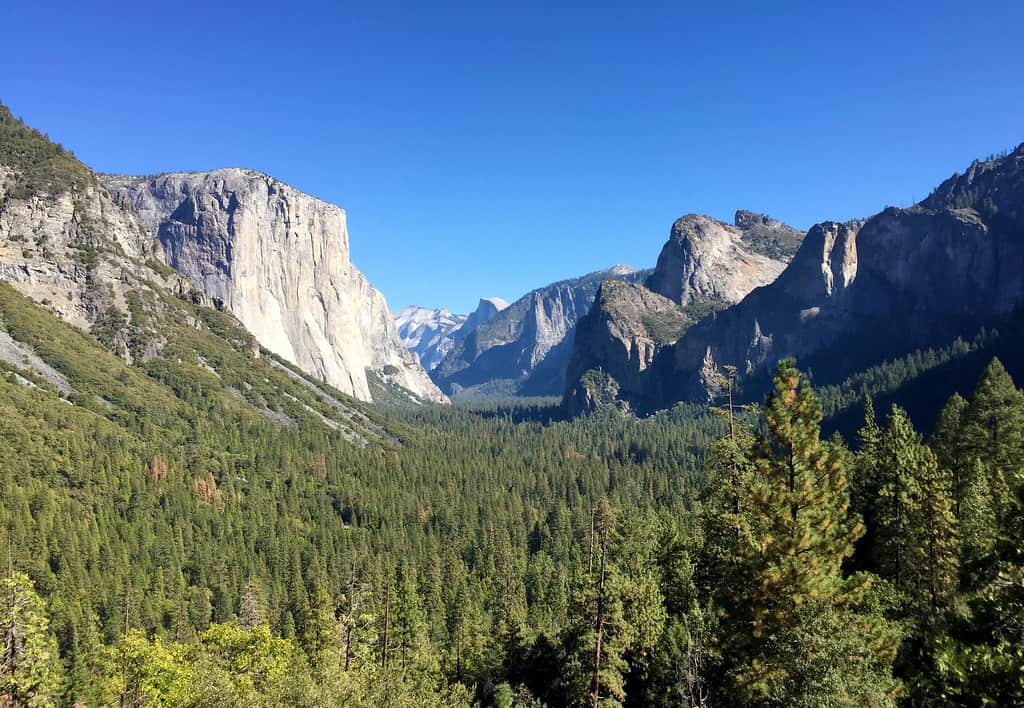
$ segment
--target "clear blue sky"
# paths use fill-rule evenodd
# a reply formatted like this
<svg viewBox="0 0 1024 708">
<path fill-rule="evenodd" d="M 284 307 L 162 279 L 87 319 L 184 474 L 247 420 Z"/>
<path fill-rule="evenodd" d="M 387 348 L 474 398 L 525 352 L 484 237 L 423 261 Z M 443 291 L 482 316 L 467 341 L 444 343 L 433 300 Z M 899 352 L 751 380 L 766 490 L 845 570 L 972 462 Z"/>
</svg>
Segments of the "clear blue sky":
<svg viewBox="0 0 1024 708">
<path fill-rule="evenodd" d="M 737 207 L 764 211 L 798 226 L 871 214 L 888 204 L 907 205 L 970 160 L 1024 142 L 1024 2 L 747 3 L 582 3 L 553 8 L 551 2 L 276 3 L 177 2 L 7 2 L 0 7 L 0 100 L 100 171 L 132 173 L 239 166 L 258 168 L 347 209 L 354 261 L 385 294 L 393 308 L 414 303 L 466 311 L 484 294 L 513 299 L 535 286 L 618 263 L 652 266 L 675 218 L 692 210 L 728 220 Z"/>
</svg>

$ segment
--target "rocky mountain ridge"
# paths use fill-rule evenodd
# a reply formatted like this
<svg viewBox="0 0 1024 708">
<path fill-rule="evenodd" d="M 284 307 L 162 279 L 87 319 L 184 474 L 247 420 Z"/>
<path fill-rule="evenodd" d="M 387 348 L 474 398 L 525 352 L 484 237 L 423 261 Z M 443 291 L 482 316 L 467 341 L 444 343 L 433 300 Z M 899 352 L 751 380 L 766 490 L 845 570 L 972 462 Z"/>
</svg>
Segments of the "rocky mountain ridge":
<svg viewBox="0 0 1024 708">
<path fill-rule="evenodd" d="M 454 344 L 452 337 L 453 333 L 459 330 L 466 320 L 466 315 L 454 314 L 443 308 L 430 308 L 412 305 L 401 309 L 392 315 L 399 335 L 405 345 L 417 358 L 420 364 L 429 372 L 451 349 Z"/>
<path fill-rule="evenodd" d="M 781 358 L 794 357 L 812 373 L 818 385 L 834 384 L 855 372 L 921 348 L 946 343 L 959 336 L 972 338 L 982 327 L 1014 313 L 1024 302 L 1024 150 L 1024 145 L 996 159 L 973 163 L 964 174 L 955 174 L 920 203 L 909 208 L 889 207 L 867 220 L 842 223 L 826 221 L 813 226 L 789 265 L 773 283 L 753 290 L 739 302 L 694 324 L 673 344 L 661 348 L 631 395 L 639 410 L 653 411 L 681 400 L 706 401 L 714 397 L 725 365 L 737 366 L 747 397 L 760 396 L 759 382 Z"/>
<path fill-rule="evenodd" d="M 430 374 L 442 390 L 451 395 L 560 395 L 564 388 L 565 372 L 570 358 L 573 335 L 577 322 L 589 311 L 601 282 L 610 279 L 638 280 L 647 276 L 650 271 L 638 271 L 628 266 L 619 266 L 555 283 L 531 291 L 504 309 L 489 321 L 474 328 L 444 359 Z"/>
<path fill-rule="evenodd" d="M 575 414 L 612 401 L 627 409 L 644 408 L 650 395 L 647 390 L 650 369 L 663 348 L 674 343 L 686 329 L 710 314 L 742 299 L 748 293 L 777 279 L 804 237 L 803 233 L 763 214 L 739 210 L 732 226 L 703 215 L 689 214 L 675 221 L 652 274 L 643 283 L 624 287 L 621 283 L 603 283 L 591 312 L 579 322 L 568 367 L 563 399 L 568 412 Z"/>
</svg>

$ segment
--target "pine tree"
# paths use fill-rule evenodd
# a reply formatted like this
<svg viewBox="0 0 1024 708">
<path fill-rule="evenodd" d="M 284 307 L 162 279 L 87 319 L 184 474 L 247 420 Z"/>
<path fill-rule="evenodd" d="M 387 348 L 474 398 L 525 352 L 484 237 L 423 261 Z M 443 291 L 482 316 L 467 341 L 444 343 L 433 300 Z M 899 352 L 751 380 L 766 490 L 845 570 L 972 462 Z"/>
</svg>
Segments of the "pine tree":
<svg viewBox="0 0 1024 708">
<path fill-rule="evenodd" d="M 754 637 L 761 637 L 774 626 L 785 622 L 789 610 L 810 601 L 827 600 L 842 604 L 844 592 L 840 568 L 842 561 L 852 553 L 852 544 L 863 532 L 861 525 L 847 518 L 849 499 L 841 456 L 833 446 L 820 440 L 820 404 L 807 383 L 801 385 L 799 372 L 788 362 L 782 362 L 775 377 L 774 389 L 762 409 L 766 431 L 755 443 L 753 463 L 756 477 L 752 492 L 753 515 L 761 522 L 752 555 L 759 582 L 754 589 Z"/>
<path fill-rule="evenodd" d="M 965 412 L 969 404 L 959 393 L 954 393 L 941 410 L 933 429 L 929 444 L 944 467 L 950 470 L 954 497 L 954 514 L 960 519 L 963 501 L 967 494 L 969 479 L 967 461 L 963 459 L 962 448 L 960 441 Z"/>
<path fill-rule="evenodd" d="M 361 583 L 354 569 L 345 592 L 341 599 L 341 608 L 339 620 L 342 650 L 341 657 L 342 670 L 346 672 L 357 669 L 364 669 L 376 664 L 371 659 L 373 647 L 377 644 L 376 620 L 372 606 L 372 595 L 367 585 Z"/>
<path fill-rule="evenodd" d="M 975 705 L 1024 705 L 1024 550 L 1024 478 L 1020 450 L 1024 420 L 1024 397 L 1015 387 L 998 360 L 993 360 L 983 375 L 965 413 L 959 442 L 968 457 L 969 473 L 960 519 L 964 530 L 965 599 L 970 610 L 969 618 L 952 635 L 941 642 L 937 665 L 944 697 L 953 702 Z"/>
<path fill-rule="evenodd" d="M 449 636 L 447 656 L 449 672 L 457 682 L 471 685 L 474 677 L 481 674 L 491 667 L 485 666 L 486 651 L 488 636 L 486 619 L 482 610 L 482 602 L 472 591 L 466 579 L 463 575 L 452 590 L 446 613 L 448 636 Z"/>
<path fill-rule="evenodd" d="M 23 573 L 13 572 L 0 583 L 0 635 L 3 643 L 0 655 L 0 704 L 31 707 L 55 705 L 61 690 L 62 668 L 55 639 L 49 629 L 49 623 L 42 600 L 36 592 L 29 577 Z"/>
<path fill-rule="evenodd" d="M 875 447 L 872 457 L 878 476 L 878 495 L 875 534 L 876 538 L 874 567 L 880 575 L 891 580 L 902 592 L 909 586 L 908 567 L 913 561 L 911 554 L 917 540 L 909 532 L 912 498 L 917 492 L 913 470 L 917 463 L 920 453 L 917 434 L 904 411 L 894 406 L 889 417 L 889 423 Z"/>
<path fill-rule="evenodd" d="M 945 627 L 944 619 L 956 599 L 959 543 L 950 478 L 929 448 L 919 445 L 917 461 L 913 470 L 915 493 L 910 517 L 909 530 L 915 540 L 910 568 L 909 593 L 930 644 Z"/>
<path fill-rule="evenodd" d="M 667 617 L 663 632 L 650 656 L 639 690 L 631 688 L 630 700 L 640 705 L 698 707 L 707 705 L 710 698 L 708 684 L 716 678 L 711 671 L 712 663 L 711 644 L 713 614 L 707 610 L 695 581 L 696 569 L 691 557 L 693 541 L 675 518 L 664 515 L 661 520 L 657 556 L 657 563 L 661 576 L 661 592 Z"/>
<path fill-rule="evenodd" d="M 878 424 L 872 399 L 868 396 L 864 401 L 864 422 L 858 433 L 859 450 L 854 458 L 850 483 L 851 493 L 851 508 L 855 514 L 859 514 L 868 532 L 858 540 L 852 565 L 858 569 L 872 568 L 877 552 L 876 548 L 879 507 L 879 490 L 881 482 L 881 473 L 878 462 L 878 449 L 882 436 L 882 429 Z"/>
<path fill-rule="evenodd" d="M 570 703 L 581 706 L 618 705 L 626 698 L 625 679 L 631 668 L 637 669 L 643 658 L 650 653 L 660 639 L 666 619 L 657 563 L 657 529 L 649 519 L 639 518 L 619 521 L 605 498 L 599 502 L 594 516 L 592 560 L 588 557 L 575 580 L 570 608 L 570 622 L 564 637 L 568 659 L 566 672 L 570 690 Z M 591 545 L 588 538 L 588 556 Z"/>
<path fill-rule="evenodd" d="M 396 579 L 394 596 L 390 610 L 392 644 L 390 649 L 397 659 L 397 663 L 403 674 L 420 677 L 437 672 L 437 659 L 429 640 L 429 625 L 417 592 L 415 572 L 406 562 L 399 567 Z"/>
<path fill-rule="evenodd" d="M 587 563 L 578 572 L 574 585 L 570 607 L 570 625 L 564 639 L 569 654 L 568 677 L 572 705 L 596 707 L 603 697 L 617 701 L 623 700 L 622 675 L 626 667 L 622 655 L 625 648 L 619 640 L 619 629 L 624 623 L 622 602 L 613 589 L 617 580 L 617 568 L 610 554 L 617 540 L 614 515 L 606 500 L 602 499 L 598 506 L 593 510 L 591 530 L 587 543 Z"/>
<path fill-rule="evenodd" d="M 988 472 L 989 491 L 993 500 L 997 524 L 1001 524 L 1006 513 L 1015 481 L 1021 479 L 1024 468 L 1024 393 L 1018 390 L 1006 370 L 998 359 L 993 359 L 980 378 L 969 405 L 964 413 L 960 439 L 964 457 L 983 460 Z"/>
<path fill-rule="evenodd" d="M 753 582 L 748 588 L 735 588 L 731 606 L 738 609 L 723 620 L 727 666 L 743 701 L 790 705 L 820 702 L 842 702 L 855 693 L 867 691 L 875 702 L 886 703 L 893 684 L 889 675 L 893 654 L 890 633 L 881 617 L 855 613 L 866 584 L 863 579 L 844 580 L 840 569 L 863 530 L 859 522 L 848 518 L 849 496 L 844 469 L 847 455 L 834 444 L 820 440 L 821 405 L 790 360 L 779 363 L 772 392 L 763 406 L 764 433 L 759 435 L 749 454 L 754 471 L 749 526 L 753 531 L 752 541 L 743 552 Z M 846 663 L 831 654 L 837 645 L 822 634 L 835 636 L 844 630 Z"/>
<path fill-rule="evenodd" d="M 751 526 L 754 518 L 750 511 L 751 494 L 754 477 L 754 468 L 749 452 L 754 443 L 754 436 L 749 424 L 737 416 L 730 396 L 728 408 L 716 411 L 728 420 L 728 434 L 713 441 L 709 447 L 705 465 L 708 481 L 703 495 L 700 516 L 703 540 L 698 568 L 698 582 L 706 592 L 713 593 L 716 588 L 728 588 L 746 584 L 750 579 L 744 575 L 750 566 L 742 562 L 743 549 L 751 544 L 754 530 Z M 733 377 L 725 378 L 726 390 L 731 392 Z"/>
<path fill-rule="evenodd" d="M 241 602 L 238 614 L 240 626 L 244 629 L 249 630 L 266 623 L 263 603 L 255 582 L 250 579 L 242 596 Z"/>
<path fill-rule="evenodd" d="M 69 656 L 67 675 L 68 696 L 72 704 L 95 705 L 101 704 L 99 679 L 103 672 L 104 653 L 97 620 L 90 610 L 86 610 L 76 603 L 76 611 L 67 629 L 69 637 L 58 642 L 65 642 L 65 651 Z"/>
<path fill-rule="evenodd" d="M 993 499 L 990 484 L 991 476 L 983 460 L 975 458 L 967 461 L 969 473 L 960 475 L 964 481 L 958 519 L 961 536 L 961 555 L 963 567 L 963 585 L 965 589 L 976 589 L 987 572 L 986 568 L 991 566 L 999 535 L 996 514 L 996 505 Z"/>
<path fill-rule="evenodd" d="M 953 635 L 940 641 L 937 664 L 942 695 L 948 702 L 966 705 L 1024 705 L 1024 550 L 1024 487 L 1018 487 L 1008 502 L 1003 535 L 994 546 L 984 584 L 968 596 L 970 618 Z"/>
<path fill-rule="evenodd" d="M 300 624 L 303 628 L 302 645 L 314 669 L 325 672 L 339 664 L 341 639 L 337 622 L 335 605 L 324 583 L 318 581 L 309 597 L 307 611 Z"/>
</svg>

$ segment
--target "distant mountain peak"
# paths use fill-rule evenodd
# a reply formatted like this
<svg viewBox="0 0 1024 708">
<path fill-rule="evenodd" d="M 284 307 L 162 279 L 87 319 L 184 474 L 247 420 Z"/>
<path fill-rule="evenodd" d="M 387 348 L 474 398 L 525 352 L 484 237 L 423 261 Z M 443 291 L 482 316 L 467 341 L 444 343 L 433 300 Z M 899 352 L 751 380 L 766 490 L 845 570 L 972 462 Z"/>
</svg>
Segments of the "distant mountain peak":
<svg viewBox="0 0 1024 708">
<path fill-rule="evenodd" d="M 393 315 L 399 336 L 428 372 L 438 365 L 456 345 L 467 337 L 476 327 L 489 321 L 509 305 L 499 297 L 481 297 L 476 308 L 470 315 L 452 314 L 448 309 L 411 306 L 404 308 Z"/>
<path fill-rule="evenodd" d="M 479 299 L 478 310 L 482 307 L 485 307 L 489 305 L 494 307 L 499 311 L 503 310 L 509 306 L 509 303 L 501 298 L 497 297 L 485 297 Z"/>
<path fill-rule="evenodd" d="M 576 278 L 558 281 L 529 292 L 511 304 L 494 311 L 488 321 L 476 323 L 468 321 L 460 332 L 464 337 L 430 374 L 442 389 L 463 395 L 556 395 L 562 392 L 576 322 L 589 311 L 600 284 L 609 279 L 637 279 L 644 274 L 627 265 L 617 265 Z M 492 298 L 480 300 L 482 306 L 493 307 Z"/>
</svg>

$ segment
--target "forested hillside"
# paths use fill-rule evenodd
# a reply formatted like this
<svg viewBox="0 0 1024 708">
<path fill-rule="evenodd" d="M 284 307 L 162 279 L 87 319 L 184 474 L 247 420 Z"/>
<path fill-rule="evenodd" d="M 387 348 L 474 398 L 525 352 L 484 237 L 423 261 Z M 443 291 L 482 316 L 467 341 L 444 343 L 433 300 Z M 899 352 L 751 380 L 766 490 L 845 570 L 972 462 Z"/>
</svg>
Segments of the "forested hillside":
<svg viewBox="0 0 1024 708">
<path fill-rule="evenodd" d="M 182 328 L 168 356 L 132 368 L 96 343 L 0 284 L 2 330 L 22 353 L 2 364 L 2 539 L 21 590 L 39 592 L 62 663 L 49 662 L 47 672 L 62 677 L 46 691 L 88 705 L 105 705 L 124 691 L 125 660 L 139 665 L 128 692 L 140 685 L 147 700 L 185 701 L 124 651 L 142 651 L 142 636 L 194 654 L 214 623 L 264 626 L 288 644 L 271 643 L 257 650 L 311 667 L 307 684 L 252 687 L 266 703 L 333 701 L 347 691 L 389 691 L 386 701 L 421 701 L 439 687 L 460 681 L 488 699 L 504 675 L 511 645 L 527 651 L 539 635 L 556 639 L 568 623 L 572 584 L 588 547 L 593 509 L 606 497 L 619 508 L 644 511 L 631 522 L 657 527 L 655 508 L 681 508 L 696 488 L 700 453 L 721 425 L 708 417 L 681 415 L 648 421 L 602 418 L 550 425 L 516 421 L 500 411 L 445 412 L 430 408 L 384 421 L 341 393 L 329 397 L 267 356 L 254 357 L 250 339 L 225 314 L 194 308 L 203 329 Z M 359 620 L 347 662 L 339 633 Z M 345 681 L 319 673 L 346 664 L 352 669 Z M 327 691 L 316 699 L 273 691 Z M 229 690 L 189 680 L 189 690 Z M 209 693 L 188 694 L 195 705 L 208 705 Z M 379 693 L 360 698 L 369 705 L 386 699 Z M 230 641 L 256 641 L 254 634 Z"/>
<path fill-rule="evenodd" d="M 821 405 L 795 369 L 783 364 L 758 416 L 682 407 L 643 421 L 608 413 L 560 423 L 549 406 L 395 409 L 381 418 L 340 395 L 332 396 L 359 425 L 334 431 L 325 392 L 254 352 L 232 321 L 215 311 L 193 310 L 205 326 L 180 336 L 172 356 L 131 367 L 3 285 L 0 289 L 5 346 L 23 351 L 0 378 L 2 541 L 9 555 L 0 615 L 5 641 L 0 690 L 13 705 L 542 705 L 868 705 L 1020 701 L 1022 631 L 1024 398 L 997 361 L 989 365 L 972 397 L 951 399 L 926 446 L 900 408 L 869 419 L 858 435 L 859 452 L 820 436 Z"/>
</svg>

